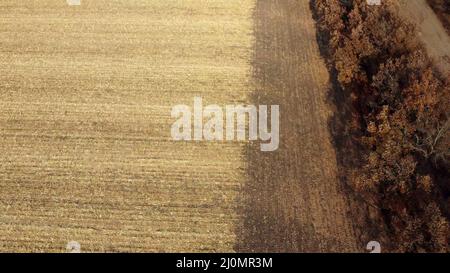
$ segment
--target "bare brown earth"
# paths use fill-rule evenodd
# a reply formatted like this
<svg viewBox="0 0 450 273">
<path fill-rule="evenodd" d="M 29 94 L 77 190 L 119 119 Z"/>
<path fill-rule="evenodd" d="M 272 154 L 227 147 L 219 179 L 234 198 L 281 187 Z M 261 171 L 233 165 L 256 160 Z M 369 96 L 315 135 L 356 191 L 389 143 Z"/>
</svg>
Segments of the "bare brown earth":
<svg viewBox="0 0 450 273">
<path fill-rule="evenodd" d="M 249 251 L 293 252 L 298 251 L 361 251 L 348 216 L 349 208 L 337 178 L 336 159 L 327 124 L 330 113 L 326 100 L 329 77 L 317 45 L 314 25 L 308 1 L 282 0 L 261 1 L 247 0 L 163 0 L 83 1 L 81 7 L 68 7 L 64 0 L 26 1 L 2 0 L 0 6 L 0 251 L 65 252 L 68 241 L 79 241 L 82 251 L 156 251 L 160 252 Z M 259 146 L 245 143 L 174 142 L 170 139 L 171 107 L 178 104 L 192 105 L 194 96 L 202 96 L 206 104 L 279 104 L 281 108 L 281 145 L 276 153 L 260 153 Z"/>
<path fill-rule="evenodd" d="M 431 58 L 433 58 L 441 72 L 446 76 L 450 76 L 450 39 L 445 28 L 442 23 L 429 5 L 426 0 L 403 0 L 399 1 L 394 1 L 399 7 L 400 14 L 404 16 L 405 19 L 417 25 L 419 33 L 419 37 L 424 44 Z"/>
<path fill-rule="evenodd" d="M 243 225 L 240 230 L 242 239 L 237 247 L 238 251 L 275 252 L 339 252 L 364 251 L 364 246 L 358 244 L 348 216 L 350 211 L 337 176 L 336 157 L 327 124 L 331 112 L 326 101 L 329 88 L 329 76 L 323 60 L 320 55 L 314 23 L 308 1 L 283 0 L 258 1 L 255 13 L 255 33 L 256 39 L 254 63 L 254 80 L 256 87 L 252 97 L 255 104 L 280 104 L 281 114 L 281 140 L 280 149 L 273 153 L 260 153 L 258 147 L 250 146 L 247 151 L 248 176 L 243 201 L 245 205 Z"/>
</svg>

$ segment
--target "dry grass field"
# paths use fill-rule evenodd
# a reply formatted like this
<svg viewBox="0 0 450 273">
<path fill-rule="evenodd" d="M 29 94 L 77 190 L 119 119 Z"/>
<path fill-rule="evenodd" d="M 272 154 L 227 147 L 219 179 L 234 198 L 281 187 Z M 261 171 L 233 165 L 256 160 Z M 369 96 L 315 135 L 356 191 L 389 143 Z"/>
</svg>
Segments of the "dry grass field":
<svg viewBox="0 0 450 273">
<path fill-rule="evenodd" d="M 68 241 L 79 241 L 82 251 L 132 252 L 226 251 L 361 251 L 347 217 L 348 207 L 336 176 L 336 159 L 326 124 L 330 113 L 325 98 L 329 85 L 328 75 L 317 45 L 314 25 L 308 1 L 282 0 L 261 1 L 251 0 L 91 0 L 83 0 L 81 6 L 69 7 L 64 0 L 40 0 L 26 1 L 2 0 L 0 7 L 0 252 L 64 252 Z M 279 104 L 281 111 L 281 144 L 278 152 L 263 154 L 249 143 L 174 142 L 170 138 L 171 108 L 178 104 L 192 105 L 194 96 L 201 96 L 207 104 Z"/>
<path fill-rule="evenodd" d="M 404 16 L 405 19 L 417 25 L 417 28 L 419 32 L 419 36 L 426 48 L 429 55 L 433 58 L 436 63 L 438 68 L 448 77 L 450 74 L 450 38 L 447 33 L 445 28 L 442 23 L 429 5 L 426 0 L 402 0 L 398 2 L 400 14 Z"/>
</svg>

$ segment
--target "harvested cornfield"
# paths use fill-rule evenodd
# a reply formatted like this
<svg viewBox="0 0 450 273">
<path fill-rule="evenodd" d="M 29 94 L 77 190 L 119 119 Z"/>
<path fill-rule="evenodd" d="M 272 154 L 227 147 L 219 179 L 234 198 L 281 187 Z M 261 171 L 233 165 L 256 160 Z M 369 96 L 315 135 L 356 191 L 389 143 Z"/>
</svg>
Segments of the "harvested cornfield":
<svg viewBox="0 0 450 273">
<path fill-rule="evenodd" d="M 80 6 L 69 6 L 64 0 L 42 0 L 24 1 L 2 0 L 0 7 L 0 252 L 65 252 L 68 241 L 77 241 L 85 252 L 128 252 L 303 251 L 361 251 L 347 215 L 349 208 L 336 176 L 336 157 L 327 127 L 330 110 L 325 102 L 330 80 L 316 41 L 314 24 L 308 1 L 204 0 L 152 0 L 82 1 Z M 178 142 L 171 140 L 171 107 L 180 104 L 192 105 L 194 97 L 202 97 L 205 104 L 279 104 L 281 112 L 280 150 L 265 155 L 251 143 L 227 141 L 219 142 Z"/>
</svg>

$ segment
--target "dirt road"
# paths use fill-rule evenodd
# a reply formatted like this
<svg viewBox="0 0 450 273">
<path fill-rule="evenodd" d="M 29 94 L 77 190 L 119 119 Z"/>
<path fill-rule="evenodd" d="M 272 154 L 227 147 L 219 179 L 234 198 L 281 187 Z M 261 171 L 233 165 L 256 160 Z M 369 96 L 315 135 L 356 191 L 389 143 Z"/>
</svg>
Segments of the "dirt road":
<svg viewBox="0 0 450 273">
<path fill-rule="evenodd" d="M 327 120 L 330 113 L 325 98 L 328 87 L 328 74 L 320 55 L 308 1 L 282 0 L 261 1 L 247 0 L 171 0 L 83 1 L 81 6 L 68 7 L 64 0 L 26 1 L 4 0 L 0 4 L 0 251 L 62 252 L 69 241 L 79 241 L 82 251 L 278 251 L 359 251 L 347 214 L 348 208 L 336 177 L 336 161 L 328 130 Z M 170 139 L 171 107 L 180 104 L 192 105 L 194 96 L 201 96 L 207 104 L 279 104 L 281 108 L 281 147 L 276 153 L 263 153 L 248 143 L 175 142 Z"/>
<path fill-rule="evenodd" d="M 441 22 L 429 5 L 426 0 L 402 0 L 398 2 L 400 14 L 402 14 L 405 19 L 417 25 L 419 33 L 419 37 L 424 44 L 429 54 L 435 61 L 439 69 L 446 75 L 450 75 L 450 38 L 447 33 Z"/>
</svg>

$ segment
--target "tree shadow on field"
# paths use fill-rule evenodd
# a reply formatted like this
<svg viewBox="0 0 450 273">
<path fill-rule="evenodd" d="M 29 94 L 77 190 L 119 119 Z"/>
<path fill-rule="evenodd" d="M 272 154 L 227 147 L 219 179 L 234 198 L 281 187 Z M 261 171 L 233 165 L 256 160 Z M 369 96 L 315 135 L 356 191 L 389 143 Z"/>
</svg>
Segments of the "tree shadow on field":
<svg viewBox="0 0 450 273">
<path fill-rule="evenodd" d="M 308 98 L 314 98 L 317 87 L 310 77 L 314 77 L 312 70 L 305 73 L 305 66 L 297 65 L 304 62 L 303 56 L 305 52 L 298 44 L 306 45 L 309 33 L 299 17 L 305 5 L 294 0 L 271 1 L 257 1 L 255 12 L 255 34 L 256 38 L 253 61 L 253 78 L 256 89 L 252 96 L 252 103 L 256 105 L 280 105 L 280 146 L 276 152 L 261 152 L 259 143 L 250 143 L 246 149 L 247 175 L 248 179 L 244 187 L 240 201 L 240 213 L 244 218 L 237 231 L 237 243 L 234 249 L 239 252 L 335 252 L 352 250 L 345 237 L 341 238 L 337 235 L 340 227 L 334 227 L 333 219 L 322 219 L 334 214 L 329 207 L 323 209 L 322 202 L 328 196 L 320 196 L 327 188 L 321 184 L 331 175 L 327 164 L 331 164 L 327 157 L 322 155 L 322 126 L 315 123 L 321 119 L 320 108 L 316 102 L 309 102 Z M 299 77 L 303 74 L 309 74 L 303 77 L 299 85 Z M 328 234 L 327 230 L 332 230 L 334 234 Z M 318 226 L 325 223 L 330 226 Z"/>
</svg>

